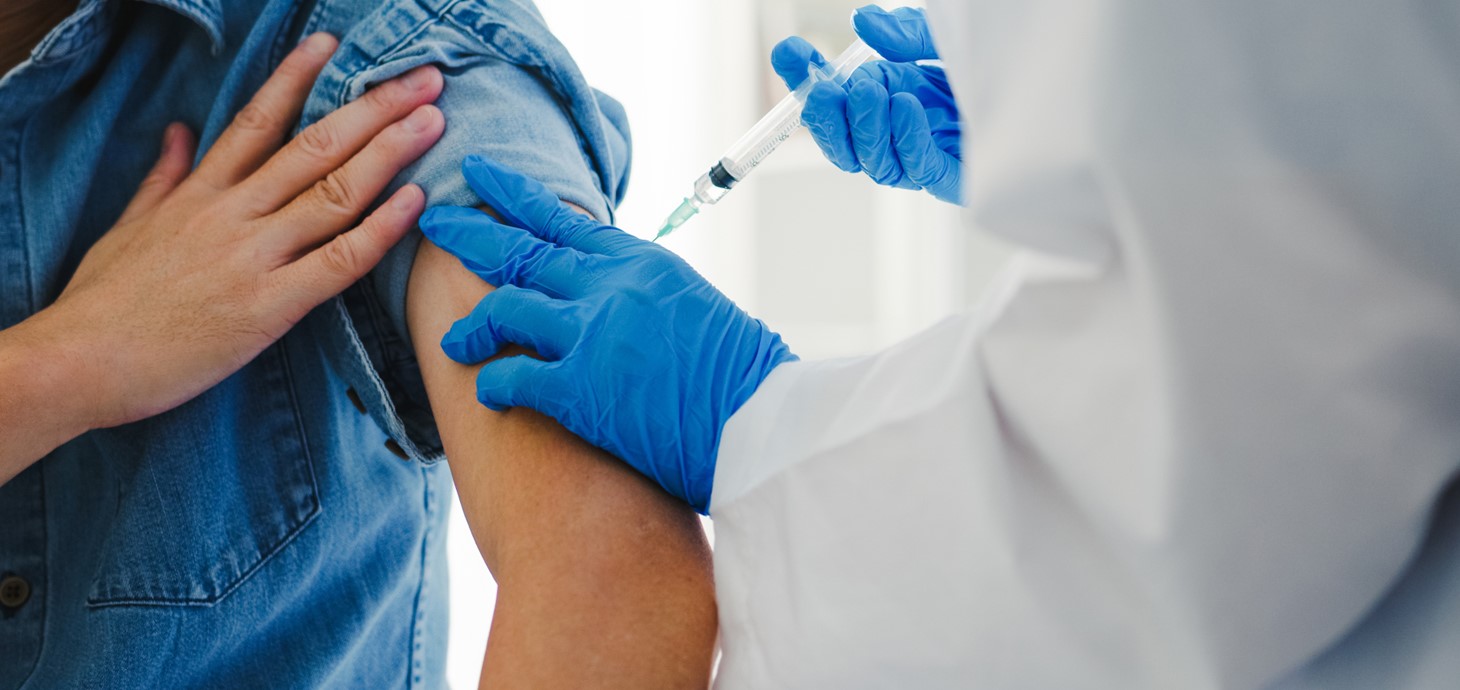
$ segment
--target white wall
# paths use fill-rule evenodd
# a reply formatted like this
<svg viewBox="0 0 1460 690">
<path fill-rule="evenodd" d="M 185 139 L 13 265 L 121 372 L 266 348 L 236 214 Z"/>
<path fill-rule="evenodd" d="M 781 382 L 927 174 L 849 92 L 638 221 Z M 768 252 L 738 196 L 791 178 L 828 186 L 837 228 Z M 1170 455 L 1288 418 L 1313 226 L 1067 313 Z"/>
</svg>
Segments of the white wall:
<svg viewBox="0 0 1460 690">
<path fill-rule="evenodd" d="M 1006 250 L 989 239 L 969 234 L 958 225 L 955 210 L 922 194 L 876 188 L 868 179 L 835 171 L 804 133 L 789 142 L 749 180 L 665 242 L 741 305 L 776 328 L 803 359 L 866 353 L 899 340 L 968 305 L 1006 258 Z M 619 210 L 619 226 L 649 238 L 700 175 L 782 94 L 766 59 L 772 44 L 789 33 L 803 34 L 825 52 L 838 53 L 852 38 L 847 17 L 867 0 L 734 0 L 536 0 L 545 17 L 594 85 L 618 98 L 628 110 L 635 136 L 634 169 L 628 198 Z M 452 625 L 448 677 L 456 688 L 475 687 L 495 593 L 458 508 L 451 526 Z"/>
</svg>

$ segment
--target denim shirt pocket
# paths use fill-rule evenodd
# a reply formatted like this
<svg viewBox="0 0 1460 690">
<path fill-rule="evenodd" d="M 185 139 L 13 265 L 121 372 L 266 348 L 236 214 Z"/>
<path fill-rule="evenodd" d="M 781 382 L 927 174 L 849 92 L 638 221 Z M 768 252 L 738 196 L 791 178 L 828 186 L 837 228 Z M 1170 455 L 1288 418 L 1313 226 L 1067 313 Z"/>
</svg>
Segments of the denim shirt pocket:
<svg viewBox="0 0 1460 690">
<path fill-rule="evenodd" d="M 89 606 L 209 606 L 223 600 L 282 549 L 321 511 L 317 483 L 303 434 L 302 421 L 284 350 L 276 344 L 234 376 L 182 407 L 142 422 L 90 435 L 101 451 L 100 461 L 114 464 L 118 479 L 117 510 L 99 559 L 87 601 Z"/>
</svg>

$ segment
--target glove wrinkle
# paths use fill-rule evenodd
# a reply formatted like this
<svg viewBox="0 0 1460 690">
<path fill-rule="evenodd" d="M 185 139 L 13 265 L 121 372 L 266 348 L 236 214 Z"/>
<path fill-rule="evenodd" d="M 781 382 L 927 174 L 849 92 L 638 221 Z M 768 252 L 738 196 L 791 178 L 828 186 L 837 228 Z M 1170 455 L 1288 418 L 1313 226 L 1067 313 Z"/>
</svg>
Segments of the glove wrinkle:
<svg viewBox="0 0 1460 690">
<path fill-rule="evenodd" d="M 465 209 L 433 211 L 420 224 L 427 236 L 478 274 L 500 286 L 447 333 L 441 348 L 452 360 L 469 365 L 483 363 L 510 343 L 535 349 L 546 361 L 519 355 L 485 363 L 477 379 L 478 400 L 495 411 L 527 406 L 554 418 L 583 439 L 615 455 L 704 513 L 712 495 L 716 456 L 725 422 L 754 392 L 776 365 L 797 359 L 765 324 L 750 317 L 670 251 L 575 213 L 538 182 L 479 157 L 462 165 L 471 187 L 509 223 L 497 222 L 483 212 Z"/>
</svg>

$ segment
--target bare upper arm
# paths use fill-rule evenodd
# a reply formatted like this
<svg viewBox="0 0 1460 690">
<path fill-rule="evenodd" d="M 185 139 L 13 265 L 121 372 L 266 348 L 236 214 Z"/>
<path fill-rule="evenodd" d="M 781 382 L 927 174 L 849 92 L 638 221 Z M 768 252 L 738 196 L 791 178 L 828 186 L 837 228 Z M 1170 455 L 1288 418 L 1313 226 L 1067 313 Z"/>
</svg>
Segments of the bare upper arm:
<svg viewBox="0 0 1460 690">
<path fill-rule="evenodd" d="M 497 414 L 476 403 L 474 382 L 478 369 L 450 362 L 436 345 L 455 319 L 467 313 L 491 288 L 443 251 L 426 241 L 417 254 L 407 293 L 407 319 L 460 498 L 478 546 L 498 583 L 498 601 L 482 678 L 517 686 L 542 686 L 703 687 L 707 683 L 717 627 L 709 551 L 696 515 L 687 507 L 615 459 L 580 440 L 549 419 L 524 408 Z"/>
</svg>

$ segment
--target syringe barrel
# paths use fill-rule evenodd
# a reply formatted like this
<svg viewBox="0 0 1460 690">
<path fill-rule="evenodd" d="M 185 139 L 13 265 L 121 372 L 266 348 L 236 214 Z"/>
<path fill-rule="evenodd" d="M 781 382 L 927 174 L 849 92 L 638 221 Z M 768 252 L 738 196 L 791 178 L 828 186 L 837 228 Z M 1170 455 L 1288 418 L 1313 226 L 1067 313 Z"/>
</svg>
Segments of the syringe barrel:
<svg viewBox="0 0 1460 690">
<path fill-rule="evenodd" d="M 780 102 L 748 132 L 727 151 L 719 164 L 736 181 L 742 180 L 802 126 L 801 117 L 807 97 L 817 83 L 828 81 L 841 85 L 850 79 L 855 70 L 876 53 L 859 38 L 833 62 L 821 67 L 812 66 L 808 79 Z"/>
<path fill-rule="evenodd" d="M 720 162 L 721 166 L 737 181 L 742 180 L 802 126 L 801 116 L 804 109 L 804 97 L 797 99 L 794 92 L 779 103 L 743 137 L 725 153 Z"/>
<path fill-rule="evenodd" d="M 694 193 L 690 198 L 694 200 L 697 206 L 715 204 L 726 195 L 733 181 L 726 185 L 716 184 L 714 170 L 697 179 L 694 188 Z"/>
</svg>

